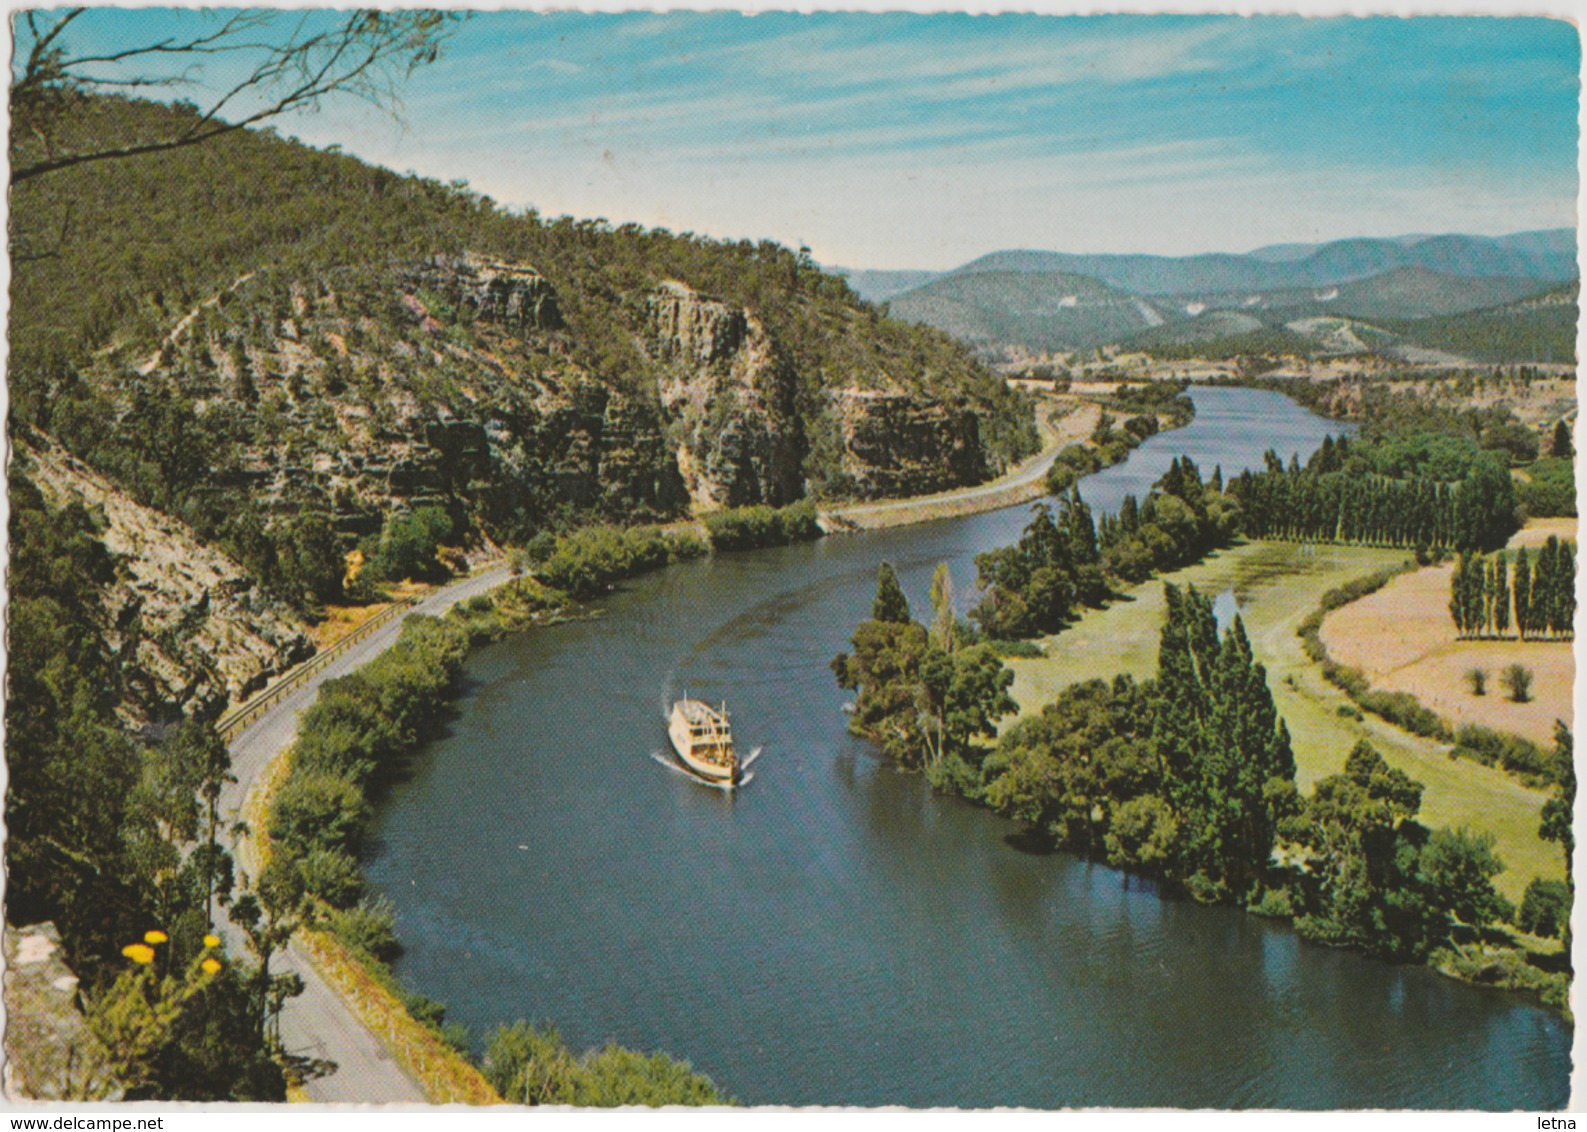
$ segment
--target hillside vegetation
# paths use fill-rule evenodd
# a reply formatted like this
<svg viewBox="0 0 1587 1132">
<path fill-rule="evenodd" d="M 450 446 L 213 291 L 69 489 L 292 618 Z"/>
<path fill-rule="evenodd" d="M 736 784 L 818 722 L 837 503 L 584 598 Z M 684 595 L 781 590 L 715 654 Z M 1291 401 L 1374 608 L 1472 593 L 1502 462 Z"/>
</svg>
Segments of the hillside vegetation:
<svg viewBox="0 0 1587 1132">
<path fill-rule="evenodd" d="M 60 173 L 16 187 L 11 224 L 20 249 L 12 285 L 12 395 L 16 422 L 49 433 L 150 505 L 173 512 L 240 553 L 252 530 L 290 514 L 320 513 L 346 542 L 378 525 L 378 512 L 435 502 L 450 511 L 458 527 L 512 540 L 589 516 L 620 521 L 682 515 L 692 506 L 783 504 L 804 496 L 907 494 L 980 481 L 1035 448 L 1029 407 L 943 334 L 885 319 L 805 256 L 768 242 L 722 242 L 630 225 L 512 213 L 471 190 L 385 170 L 258 131 L 244 131 L 189 150 Z M 78 106 L 71 130 L 126 141 L 189 109 L 101 97 Z"/>
</svg>

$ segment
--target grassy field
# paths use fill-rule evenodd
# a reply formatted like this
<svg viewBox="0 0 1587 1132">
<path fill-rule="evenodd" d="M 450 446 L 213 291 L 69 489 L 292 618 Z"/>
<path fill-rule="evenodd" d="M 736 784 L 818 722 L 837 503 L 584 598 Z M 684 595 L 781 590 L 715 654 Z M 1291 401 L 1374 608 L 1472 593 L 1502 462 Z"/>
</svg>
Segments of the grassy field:
<svg viewBox="0 0 1587 1132">
<path fill-rule="evenodd" d="M 1323 623 L 1321 637 L 1336 662 L 1361 669 L 1374 689 L 1409 692 L 1443 718 L 1455 724 L 1472 723 L 1525 737 L 1546 748 L 1552 746 L 1555 719 L 1572 725 L 1574 664 L 1571 641 L 1518 640 L 1513 631 L 1505 639 L 1459 640 L 1447 609 L 1453 565 L 1447 563 L 1400 576 L 1380 591 L 1330 614 Z M 1500 673 L 1515 662 L 1534 673 L 1531 697 L 1527 703 L 1514 703 L 1500 685 Z M 1464 675 L 1474 667 L 1486 671 L 1488 685 L 1484 696 L 1473 695 Z M 1386 637 L 1381 628 L 1392 623 L 1395 631 Z"/>
<path fill-rule="evenodd" d="M 1347 753 L 1359 739 L 1368 739 L 1389 762 L 1425 785 L 1421 819 L 1431 826 L 1451 825 L 1493 830 L 1507 869 L 1496 881 L 1501 891 L 1517 901 L 1532 877 L 1564 878 L 1561 849 L 1536 837 L 1543 793 L 1520 786 L 1499 770 L 1449 758 L 1447 746 L 1412 736 L 1371 716 L 1359 721 L 1338 711 L 1353 707 L 1341 691 L 1328 684 L 1305 654 L 1295 630 L 1329 588 L 1405 560 L 1405 552 L 1351 547 L 1254 542 L 1223 552 L 1165 579 L 1222 597 L 1219 612 L 1232 600 L 1237 603 L 1257 658 L 1265 665 L 1278 708 L 1291 730 L 1297 764 L 1297 780 L 1303 791 L 1318 779 L 1341 770 Z M 1024 715 L 1038 711 L 1063 687 L 1080 680 L 1128 672 L 1140 677 L 1155 675 L 1157 641 L 1163 618 L 1162 579 L 1133 588 L 1126 599 L 1100 611 L 1090 611 L 1073 627 L 1047 642 L 1048 658 L 1008 661 L 1016 676 L 1013 693 Z"/>
</svg>

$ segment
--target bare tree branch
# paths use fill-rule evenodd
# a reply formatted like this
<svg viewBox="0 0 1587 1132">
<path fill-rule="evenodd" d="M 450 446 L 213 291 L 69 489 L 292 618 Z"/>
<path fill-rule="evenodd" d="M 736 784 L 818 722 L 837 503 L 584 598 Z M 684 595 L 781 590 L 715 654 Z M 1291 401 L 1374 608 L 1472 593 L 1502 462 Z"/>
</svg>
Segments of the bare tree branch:
<svg viewBox="0 0 1587 1132">
<path fill-rule="evenodd" d="M 415 69 L 435 60 L 463 17 L 453 12 L 361 10 L 342 14 L 334 25 L 315 32 L 305 13 L 283 38 L 258 34 L 284 13 L 255 11 L 232 14 L 216 30 L 188 37 L 169 36 L 156 41 L 79 55 L 68 55 L 62 33 L 87 10 L 80 8 L 54 13 L 26 12 L 23 22 L 32 41 L 22 73 L 12 82 L 12 185 L 74 166 L 191 146 L 295 110 L 315 107 L 326 97 L 345 94 L 398 111 L 397 85 Z M 223 54 L 257 56 L 247 73 L 209 100 L 206 107 L 167 134 L 112 146 L 74 147 L 62 144 L 55 128 L 72 102 L 96 91 L 190 85 L 201 81 L 203 59 Z M 220 116 L 239 102 L 262 96 L 264 104 L 231 121 Z M 115 67 L 150 63 L 149 73 L 116 74 Z M 158 70 L 160 59 L 183 64 L 176 72 Z"/>
</svg>

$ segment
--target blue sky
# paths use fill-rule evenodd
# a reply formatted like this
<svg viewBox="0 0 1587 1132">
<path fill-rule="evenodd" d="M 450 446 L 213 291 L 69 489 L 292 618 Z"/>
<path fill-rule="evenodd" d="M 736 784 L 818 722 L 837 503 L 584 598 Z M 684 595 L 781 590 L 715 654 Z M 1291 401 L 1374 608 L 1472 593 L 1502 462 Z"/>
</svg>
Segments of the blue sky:
<svg viewBox="0 0 1587 1132">
<path fill-rule="evenodd" d="M 1267 243 L 1434 231 L 1507 232 L 1575 223 L 1579 36 L 1569 23 L 1537 19 L 943 15 L 934 14 L 477 13 L 440 60 L 404 86 L 405 125 L 349 102 L 280 125 L 283 132 L 445 180 L 463 178 L 504 203 L 727 236 L 807 243 L 821 262 L 854 266 L 946 268 L 997 248 L 1154 252 L 1243 251 Z M 168 21 L 197 19 L 192 13 L 99 11 L 82 35 L 109 42 Z"/>
</svg>

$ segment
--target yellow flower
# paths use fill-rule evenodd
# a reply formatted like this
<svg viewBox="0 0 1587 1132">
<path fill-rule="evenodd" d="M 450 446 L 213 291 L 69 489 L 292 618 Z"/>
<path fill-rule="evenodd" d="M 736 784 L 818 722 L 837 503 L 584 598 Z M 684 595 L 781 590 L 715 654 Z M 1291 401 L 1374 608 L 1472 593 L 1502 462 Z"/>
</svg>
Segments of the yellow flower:
<svg viewBox="0 0 1587 1132">
<path fill-rule="evenodd" d="M 220 938 L 214 934 L 206 934 L 203 938 L 204 945 L 208 948 L 215 948 L 220 946 L 221 942 Z"/>
<path fill-rule="evenodd" d="M 155 945 L 167 942 L 169 937 L 166 933 L 158 929 L 154 929 L 145 933 L 144 942 L 151 945 Z"/>
<path fill-rule="evenodd" d="M 152 948 L 143 944 L 129 944 L 122 949 L 122 954 L 137 963 L 142 964 L 148 964 L 153 961 L 155 954 Z"/>
<path fill-rule="evenodd" d="M 212 957 L 203 960 L 200 966 L 203 971 L 211 975 L 215 974 L 221 970 L 222 964 L 219 960 Z"/>
</svg>

